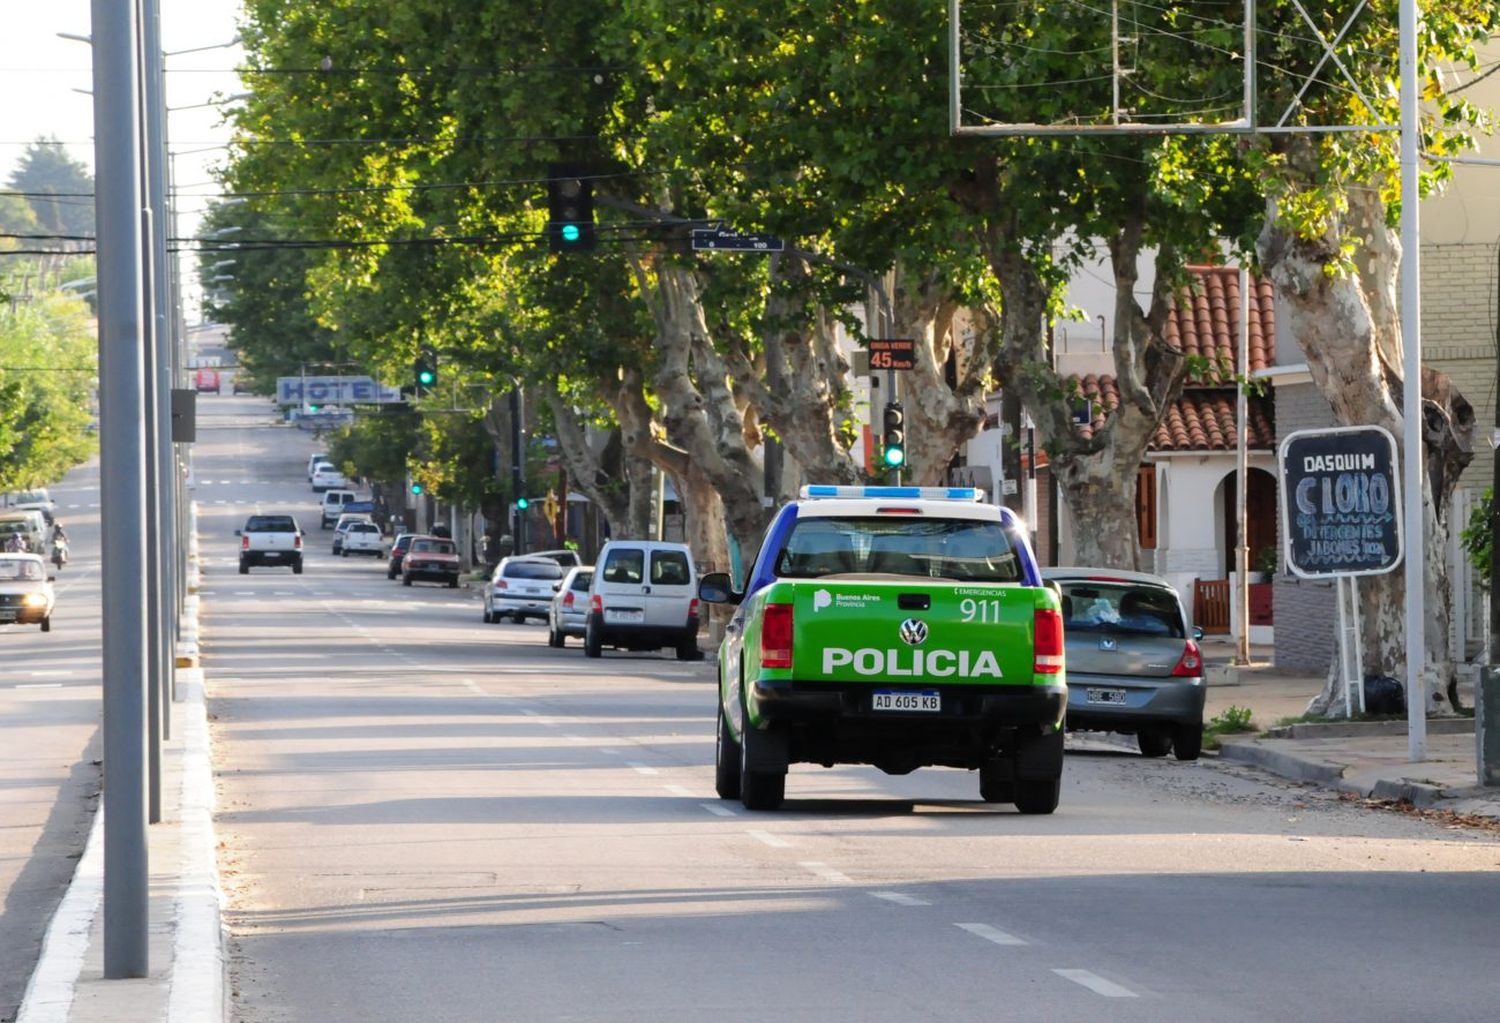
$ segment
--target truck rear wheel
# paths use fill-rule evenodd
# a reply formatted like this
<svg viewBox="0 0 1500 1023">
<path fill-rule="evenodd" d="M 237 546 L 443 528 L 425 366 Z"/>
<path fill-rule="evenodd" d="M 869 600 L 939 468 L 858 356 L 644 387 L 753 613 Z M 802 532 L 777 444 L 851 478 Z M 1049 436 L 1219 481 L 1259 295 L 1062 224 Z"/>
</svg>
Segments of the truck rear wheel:
<svg viewBox="0 0 1500 1023">
<path fill-rule="evenodd" d="M 725 716 L 721 707 L 718 715 L 716 743 L 715 786 L 717 795 L 722 799 L 731 800 L 739 798 L 741 793 L 740 761 L 741 757 L 739 744 L 730 736 Z"/>
<path fill-rule="evenodd" d="M 598 628 L 591 619 L 586 625 L 584 639 L 584 653 L 587 658 L 599 658 L 602 654 L 602 639 L 599 634 Z"/>
<path fill-rule="evenodd" d="M 1016 781 L 1015 802 L 1018 811 L 1023 814 L 1052 814 L 1059 804 L 1061 778 L 1059 776 L 1048 779 L 1029 779 Z"/>
<path fill-rule="evenodd" d="M 994 757 L 979 767 L 980 791 L 981 799 L 986 802 L 997 803 L 1011 803 L 1015 801 L 1015 764 L 1009 757 Z"/>
<path fill-rule="evenodd" d="M 776 810 L 784 801 L 786 776 L 785 769 L 768 771 L 750 769 L 750 748 L 758 742 L 760 734 L 751 728 L 747 723 L 739 743 L 740 751 L 740 799 L 745 808 L 751 810 Z"/>
</svg>

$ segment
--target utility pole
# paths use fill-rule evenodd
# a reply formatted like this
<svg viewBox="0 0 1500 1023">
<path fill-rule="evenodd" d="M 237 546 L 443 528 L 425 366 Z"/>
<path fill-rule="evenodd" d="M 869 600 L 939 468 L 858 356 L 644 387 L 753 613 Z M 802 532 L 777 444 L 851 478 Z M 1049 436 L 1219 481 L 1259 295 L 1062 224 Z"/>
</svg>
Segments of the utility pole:
<svg viewBox="0 0 1500 1023">
<path fill-rule="evenodd" d="M 140 159 L 138 8 L 137 0 L 92 0 L 91 13 L 94 93 L 100 398 L 100 456 L 104 787 L 104 976 L 109 979 L 146 977 L 148 973 L 148 854 L 146 838 L 145 744 L 146 730 L 146 562 L 143 541 L 146 529 L 144 364 L 142 342 L 144 335 L 141 210 L 145 202 Z"/>
<path fill-rule="evenodd" d="M 1238 382 L 1236 406 L 1237 440 L 1236 535 L 1236 612 L 1235 617 L 1236 649 L 1234 664 L 1238 666 L 1250 665 L 1249 620 L 1249 602 L 1248 490 L 1248 397 L 1246 389 L 1249 377 L 1248 360 L 1248 320 L 1250 305 L 1248 270 L 1242 266 L 1237 274 L 1240 292 L 1237 367 Z"/>
<path fill-rule="evenodd" d="M 511 424 L 511 444 L 513 499 L 515 518 L 513 541 L 513 554 L 524 554 L 526 547 L 525 495 L 524 433 L 522 393 L 518 381 L 513 387 L 509 396 L 509 405 Z"/>
</svg>

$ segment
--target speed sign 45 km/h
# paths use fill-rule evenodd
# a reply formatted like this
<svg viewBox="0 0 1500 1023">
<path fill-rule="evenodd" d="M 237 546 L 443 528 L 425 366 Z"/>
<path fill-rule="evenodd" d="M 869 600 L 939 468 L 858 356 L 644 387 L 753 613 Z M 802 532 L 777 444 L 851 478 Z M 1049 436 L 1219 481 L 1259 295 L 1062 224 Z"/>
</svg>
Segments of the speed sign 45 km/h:
<svg viewBox="0 0 1500 1023">
<path fill-rule="evenodd" d="M 1383 574 L 1396 568 L 1403 556 L 1402 508 L 1395 438 L 1378 425 L 1295 431 L 1282 441 L 1278 454 L 1281 482 L 1282 531 L 1287 566 L 1298 576 L 1313 578 Z"/>
</svg>

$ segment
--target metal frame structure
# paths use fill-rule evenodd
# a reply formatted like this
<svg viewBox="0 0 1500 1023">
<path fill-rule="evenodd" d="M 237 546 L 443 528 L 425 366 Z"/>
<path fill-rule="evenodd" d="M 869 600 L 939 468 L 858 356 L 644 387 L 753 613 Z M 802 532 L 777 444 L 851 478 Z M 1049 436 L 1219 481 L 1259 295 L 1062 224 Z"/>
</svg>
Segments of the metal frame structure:
<svg viewBox="0 0 1500 1023">
<path fill-rule="evenodd" d="M 1348 132 L 1386 132 L 1399 130 L 1400 125 L 1381 122 L 1368 124 L 1300 125 L 1287 124 L 1318 74 L 1330 60 L 1369 111 L 1376 109 L 1336 54 L 1336 48 L 1368 6 L 1368 0 L 1361 0 L 1331 40 L 1321 31 L 1300 0 L 1291 0 L 1323 52 L 1313 70 L 1302 80 L 1295 96 L 1274 124 L 1260 124 L 1256 83 L 1257 49 L 1256 42 L 1257 0 L 1246 0 L 1243 33 L 1244 65 L 1241 116 L 1230 120 L 1154 122 L 1132 120 L 1120 101 L 1120 82 L 1129 73 L 1121 66 L 1119 16 L 1120 0 L 1110 0 L 1112 105 L 1108 124 L 1050 124 L 1035 122 L 964 124 L 961 0 L 949 0 L 949 105 L 950 133 L 957 136 L 984 137 L 1029 137 L 1059 135 L 1260 134 L 1298 134 Z"/>
</svg>

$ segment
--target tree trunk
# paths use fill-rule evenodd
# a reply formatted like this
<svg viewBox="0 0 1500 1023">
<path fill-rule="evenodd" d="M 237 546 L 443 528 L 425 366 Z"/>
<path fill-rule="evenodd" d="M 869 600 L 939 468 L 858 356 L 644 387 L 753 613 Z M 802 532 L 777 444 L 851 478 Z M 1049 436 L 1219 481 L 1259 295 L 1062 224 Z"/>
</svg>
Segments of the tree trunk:
<svg viewBox="0 0 1500 1023">
<path fill-rule="evenodd" d="M 678 463 L 659 450 L 660 444 L 652 435 L 652 412 L 645 398 L 643 374 L 637 369 L 622 370 L 620 385 L 614 398 L 624 452 L 624 471 L 628 488 L 628 506 L 622 523 L 611 523 L 612 528 L 625 530 L 616 534 L 620 538 L 646 538 L 652 536 L 652 513 L 654 486 L 653 469 L 668 461 L 672 466 Z"/>
<path fill-rule="evenodd" d="M 550 390 L 544 395 L 553 416 L 561 458 L 572 487 L 587 496 L 604 514 L 612 529 L 620 529 L 628 519 L 630 504 L 630 491 L 619 479 L 611 479 L 601 460 L 588 445 L 584 425 L 569 403 L 554 391 Z"/>
<path fill-rule="evenodd" d="M 1314 381 L 1341 425 L 1381 425 L 1394 436 L 1403 465 L 1402 346 L 1396 288 L 1400 264 L 1400 240 L 1387 226 L 1376 189 L 1351 189 L 1347 216 L 1318 237 L 1301 238 L 1280 222 L 1273 202 L 1258 244 L 1261 261 L 1283 300 L 1289 334 L 1301 345 Z M 1423 702 L 1429 713 L 1450 712 L 1456 705 L 1456 680 L 1449 640 L 1452 583 L 1448 556 L 1451 498 L 1459 474 L 1472 458 L 1473 410 L 1447 377 L 1425 368 L 1422 382 L 1424 435 L 1422 482 L 1426 555 L 1423 580 L 1427 598 Z M 1390 573 L 1361 580 L 1362 656 L 1366 674 L 1388 675 L 1406 682 L 1404 568 L 1399 566 Z M 1343 695 L 1336 656 L 1323 689 L 1310 703 L 1307 712 L 1326 715 L 1341 712 Z M 1353 272 L 1328 273 L 1339 262 L 1345 234 L 1361 239 Z"/>
<path fill-rule="evenodd" d="M 915 339 L 916 367 L 900 375 L 907 444 L 908 483 L 929 486 L 946 484 L 950 467 L 961 447 L 978 433 L 986 418 L 986 396 L 990 379 L 994 333 L 988 317 L 982 317 L 969 338 L 957 336 L 955 322 L 956 306 L 938 271 L 918 272 L 898 262 L 895 293 L 892 297 L 896 337 Z M 950 382 L 948 362 L 952 355 L 956 362 Z"/>
</svg>

